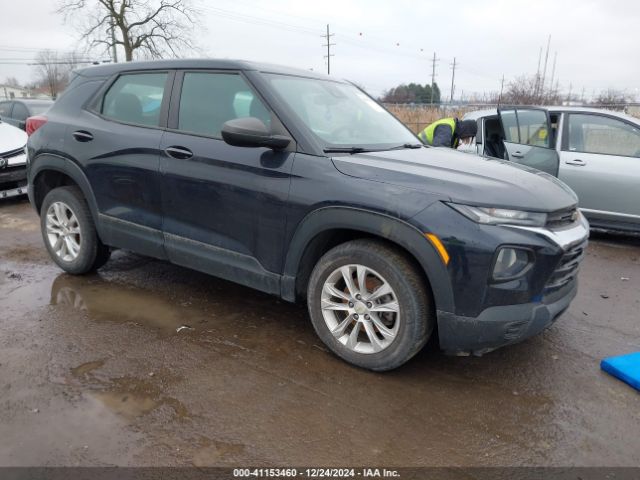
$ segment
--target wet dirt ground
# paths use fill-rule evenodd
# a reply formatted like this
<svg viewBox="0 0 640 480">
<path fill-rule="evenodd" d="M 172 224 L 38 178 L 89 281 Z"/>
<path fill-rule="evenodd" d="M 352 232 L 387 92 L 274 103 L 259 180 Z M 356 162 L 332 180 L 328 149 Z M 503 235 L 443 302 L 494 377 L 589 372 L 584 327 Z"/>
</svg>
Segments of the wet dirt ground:
<svg viewBox="0 0 640 480">
<path fill-rule="evenodd" d="M 546 332 L 521 344 L 499 350 L 480 358 L 443 356 L 432 343 L 407 365 L 393 372 L 378 375 L 351 367 L 328 353 L 315 336 L 304 308 L 215 278 L 119 250 L 97 274 L 84 277 L 67 276 L 50 261 L 42 244 L 37 216 L 24 199 L 0 204 L 0 465 L 192 465 L 243 466 L 326 465 L 443 466 L 525 465 L 640 466 L 640 394 L 598 369 L 602 357 L 640 350 L 640 239 L 603 235 L 593 236 L 580 276 L 580 292 L 568 311 Z"/>
</svg>

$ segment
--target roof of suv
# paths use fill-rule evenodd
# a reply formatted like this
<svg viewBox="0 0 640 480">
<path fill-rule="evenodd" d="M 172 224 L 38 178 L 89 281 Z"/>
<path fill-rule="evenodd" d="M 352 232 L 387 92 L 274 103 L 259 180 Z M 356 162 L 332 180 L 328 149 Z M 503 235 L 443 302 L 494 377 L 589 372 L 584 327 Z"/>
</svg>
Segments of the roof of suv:
<svg viewBox="0 0 640 480">
<path fill-rule="evenodd" d="M 341 81 L 338 79 L 312 71 L 265 63 L 253 62 L 241 60 L 219 59 L 171 59 L 167 60 L 162 60 L 116 63 L 114 64 L 104 64 L 76 70 L 77 73 L 83 76 L 93 76 L 97 77 L 108 76 L 122 71 L 143 70 L 172 69 L 210 69 L 233 70 L 256 71 L 308 77 L 336 81 Z"/>
</svg>

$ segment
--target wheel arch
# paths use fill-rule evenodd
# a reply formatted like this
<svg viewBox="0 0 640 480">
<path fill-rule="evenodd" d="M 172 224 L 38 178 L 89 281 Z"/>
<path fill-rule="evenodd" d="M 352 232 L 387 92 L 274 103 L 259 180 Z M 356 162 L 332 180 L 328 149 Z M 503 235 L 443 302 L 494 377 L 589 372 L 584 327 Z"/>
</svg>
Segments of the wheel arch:
<svg viewBox="0 0 640 480">
<path fill-rule="evenodd" d="M 89 182 L 86 176 L 80 167 L 74 162 L 64 157 L 53 154 L 44 154 L 32 159 L 28 177 L 30 201 L 39 214 L 42 203 L 47 193 L 54 188 L 66 185 L 74 185 L 80 188 L 87 202 L 96 226 L 98 226 L 98 208 L 97 203 Z"/>
<path fill-rule="evenodd" d="M 417 228 L 401 220 L 377 212 L 351 207 L 324 207 L 308 214 L 299 224 L 290 243 L 286 254 L 281 289 L 281 297 L 289 301 L 294 301 L 298 297 L 319 257 L 332 247 L 351 239 L 367 237 L 382 239 L 401 248 L 421 267 L 433 295 L 436 310 L 453 311 L 453 294 L 448 273 L 436 250 Z"/>
</svg>

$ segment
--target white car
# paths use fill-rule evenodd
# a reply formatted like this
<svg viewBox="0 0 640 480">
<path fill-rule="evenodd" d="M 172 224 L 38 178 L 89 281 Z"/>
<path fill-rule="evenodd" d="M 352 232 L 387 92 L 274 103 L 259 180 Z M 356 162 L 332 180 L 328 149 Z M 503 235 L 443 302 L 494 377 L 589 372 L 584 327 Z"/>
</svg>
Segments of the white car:
<svg viewBox="0 0 640 480">
<path fill-rule="evenodd" d="M 27 134 L 22 130 L 4 122 L 0 122 L 0 199 L 26 194 L 27 190 L 26 167 L 26 157 L 25 148 L 27 141 Z"/>
</svg>

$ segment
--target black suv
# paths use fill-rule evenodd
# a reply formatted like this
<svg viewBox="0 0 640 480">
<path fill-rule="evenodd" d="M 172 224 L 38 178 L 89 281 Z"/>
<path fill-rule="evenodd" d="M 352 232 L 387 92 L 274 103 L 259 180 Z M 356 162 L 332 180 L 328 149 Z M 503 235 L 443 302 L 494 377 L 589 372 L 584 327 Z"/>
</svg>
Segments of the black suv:
<svg viewBox="0 0 640 480">
<path fill-rule="evenodd" d="M 576 208 L 577 198 L 564 184 L 544 173 L 448 150 L 424 147 L 412 133 L 368 95 L 350 83 L 304 71 L 238 61 L 214 60 L 176 60 L 97 66 L 78 71 L 66 91 L 38 124 L 28 143 L 29 197 L 40 216 L 44 243 L 54 261 L 68 273 L 83 274 L 103 266 L 112 248 L 127 249 L 208 273 L 293 301 L 306 300 L 315 332 L 332 351 L 349 362 L 373 370 L 389 370 L 404 363 L 421 349 L 437 326 L 441 348 L 452 354 L 480 354 L 538 333 L 562 314 L 576 294 L 578 266 L 587 242 L 588 224 Z"/>
</svg>

